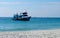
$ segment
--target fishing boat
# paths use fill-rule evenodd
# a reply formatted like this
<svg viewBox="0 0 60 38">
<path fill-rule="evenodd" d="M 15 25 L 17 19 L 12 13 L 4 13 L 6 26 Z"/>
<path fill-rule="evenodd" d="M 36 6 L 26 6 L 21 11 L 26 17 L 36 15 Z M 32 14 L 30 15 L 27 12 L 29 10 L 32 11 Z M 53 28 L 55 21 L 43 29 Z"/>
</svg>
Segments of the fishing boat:
<svg viewBox="0 0 60 38">
<path fill-rule="evenodd" d="M 28 16 L 27 12 L 23 12 L 22 14 L 21 12 L 19 16 L 18 13 L 14 15 L 13 20 L 17 20 L 24 21 L 29 21 L 31 17 L 32 16 Z"/>
</svg>

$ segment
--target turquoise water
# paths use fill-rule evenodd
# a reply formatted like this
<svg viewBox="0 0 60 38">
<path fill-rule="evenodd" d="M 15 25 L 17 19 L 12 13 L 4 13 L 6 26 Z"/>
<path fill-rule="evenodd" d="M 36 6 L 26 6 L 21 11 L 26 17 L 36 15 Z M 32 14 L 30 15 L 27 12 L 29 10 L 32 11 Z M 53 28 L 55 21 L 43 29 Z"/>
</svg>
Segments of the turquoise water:
<svg viewBox="0 0 60 38">
<path fill-rule="evenodd" d="M 54 29 L 59 29 L 60 27 L 60 18 L 42 18 L 32 17 L 30 21 L 15 21 L 11 19 L 13 18 L 4 17 L 0 17 L 0 31 L 11 30 L 41 30 Z"/>
</svg>

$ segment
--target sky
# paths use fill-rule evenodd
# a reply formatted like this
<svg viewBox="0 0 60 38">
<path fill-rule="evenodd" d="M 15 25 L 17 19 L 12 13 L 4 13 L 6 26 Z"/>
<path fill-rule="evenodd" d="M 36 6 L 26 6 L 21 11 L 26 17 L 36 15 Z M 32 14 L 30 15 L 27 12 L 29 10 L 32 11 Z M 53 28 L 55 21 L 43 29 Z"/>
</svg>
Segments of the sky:
<svg viewBox="0 0 60 38">
<path fill-rule="evenodd" d="M 0 17 L 14 17 L 12 16 L 17 13 L 26 12 L 24 11 L 28 12 L 28 15 L 34 17 L 60 17 L 60 0 L 0 0 Z"/>
</svg>

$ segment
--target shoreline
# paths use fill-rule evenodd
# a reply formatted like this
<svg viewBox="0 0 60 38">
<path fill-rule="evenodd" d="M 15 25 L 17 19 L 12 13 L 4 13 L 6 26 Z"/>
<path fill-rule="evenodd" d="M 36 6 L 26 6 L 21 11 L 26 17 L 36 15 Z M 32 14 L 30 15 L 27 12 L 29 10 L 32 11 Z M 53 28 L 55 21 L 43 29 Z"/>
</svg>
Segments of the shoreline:
<svg viewBox="0 0 60 38">
<path fill-rule="evenodd" d="M 60 29 L 54 29 L 50 30 L 37 30 L 25 31 L 10 31 L 0 32 L 0 38 L 60 38 Z"/>
</svg>

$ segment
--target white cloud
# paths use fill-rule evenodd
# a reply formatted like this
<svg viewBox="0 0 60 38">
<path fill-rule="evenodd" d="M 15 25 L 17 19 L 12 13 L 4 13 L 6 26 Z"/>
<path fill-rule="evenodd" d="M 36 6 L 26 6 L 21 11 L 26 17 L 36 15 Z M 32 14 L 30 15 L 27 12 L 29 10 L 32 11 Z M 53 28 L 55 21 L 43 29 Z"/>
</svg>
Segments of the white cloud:
<svg viewBox="0 0 60 38">
<path fill-rule="evenodd" d="M 31 3 L 25 2 L 0 2 L 0 4 L 29 4 Z"/>
<path fill-rule="evenodd" d="M 37 4 L 44 5 L 60 5 L 60 2 L 41 2 Z"/>
<path fill-rule="evenodd" d="M 60 2 L 48 2 L 48 4 L 57 4 L 55 5 L 60 4 Z"/>
</svg>

